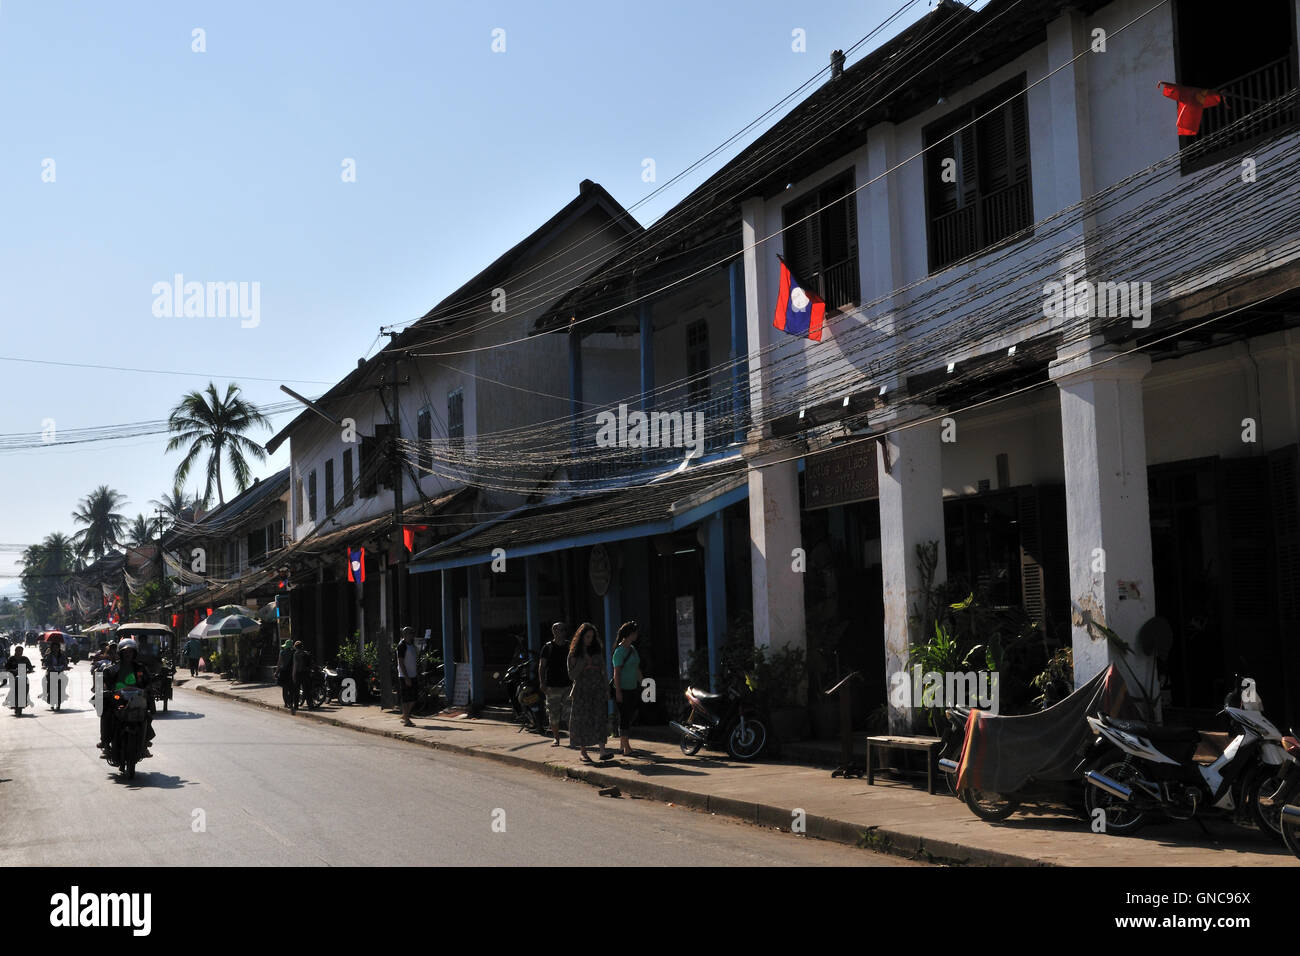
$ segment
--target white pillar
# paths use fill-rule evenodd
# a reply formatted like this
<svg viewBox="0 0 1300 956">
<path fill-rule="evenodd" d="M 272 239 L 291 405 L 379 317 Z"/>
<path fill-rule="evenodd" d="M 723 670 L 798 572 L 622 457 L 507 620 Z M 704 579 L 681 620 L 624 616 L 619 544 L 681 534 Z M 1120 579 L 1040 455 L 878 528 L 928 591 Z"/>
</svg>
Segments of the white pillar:
<svg viewBox="0 0 1300 956">
<path fill-rule="evenodd" d="M 764 459 L 751 460 L 748 473 L 754 642 L 756 646 L 776 649 L 785 646 L 806 648 L 804 601 L 803 560 L 796 566 L 795 548 L 802 548 L 797 459 L 764 464 Z M 769 457 L 789 458 L 789 450 Z"/>
<path fill-rule="evenodd" d="M 756 245 L 765 235 L 764 204 L 763 199 L 747 199 L 741 205 L 745 303 L 750 399 L 750 421 L 762 424 L 771 396 L 771 358 L 763 354 L 770 341 L 773 313 L 766 296 L 768 259 L 777 252 L 770 242 Z M 764 433 L 767 427 L 759 425 Z"/>
<path fill-rule="evenodd" d="M 1131 683 L 1134 676 L 1149 690 L 1153 689 L 1154 659 L 1137 649 L 1138 630 L 1155 612 L 1142 389 L 1142 379 L 1150 369 L 1150 359 L 1143 355 L 1124 355 L 1095 338 L 1061 350 L 1049 372 L 1060 388 L 1068 531 L 1075 679 L 1078 685 L 1121 658 L 1120 670 Z M 1127 656 L 1112 648 L 1104 637 L 1093 637 L 1081 615 L 1089 615 L 1112 630 L 1133 649 Z"/>
<path fill-rule="evenodd" d="M 934 581 L 937 585 L 947 580 L 943 511 L 943 490 L 941 472 L 941 424 L 938 420 L 901 428 L 877 444 L 883 585 L 886 686 L 891 688 L 893 675 L 907 670 L 909 647 L 927 638 L 911 622 L 912 610 L 923 598 L 916 546 L 937 541 L 938 550 Z M 909 708 L 896 708 L 891 701 L 889 716 L 890 732 L 910 731 L 912 715 Z M 888 426 L 912 418 L 929 417 L 928 410 L 912 407 L 891 411 L 888 418 L 872 424 Z"/>
</svg>

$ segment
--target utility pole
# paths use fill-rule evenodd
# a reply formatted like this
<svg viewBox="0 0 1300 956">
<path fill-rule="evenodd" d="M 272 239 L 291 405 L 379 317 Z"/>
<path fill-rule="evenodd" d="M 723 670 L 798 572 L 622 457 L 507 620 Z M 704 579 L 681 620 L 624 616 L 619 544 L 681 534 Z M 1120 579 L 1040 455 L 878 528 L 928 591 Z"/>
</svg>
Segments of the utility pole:
<svg viewBox="0 0 1300 956">
<path fill-rule="evenodd" d="M 390 626 L 381 631 L 380 661 L 381 704 L 385 709 L 395 704 L 390 664 L 401 625 L 405 604 L 406 551 L 404 546 L 402 522 L 404 515 L 403 487 L 404 478 L 400 463 L 398 442 L 400 438 L 399 385 L 397 370 L 398 356 L 396 349 L 391 349 L 389 355 L 389 377 L 390 395 L 389 418 L 390 430 L 388 451 L 393 495 L 393 513 L 390 548 L 396 543 L 399 555 L 392 601 L 388 616 Z M 390 337 L 390 346 L 395 346 L 398 333 L 392 330 L 385 333 Z M 388 556 L 384 558 L 386 568 Z"/>
<path fill-rule="evenodd" d="M 156 508 L 158 539 L 157 549 L 158 571 L 158 593 L 160 624 L 167 625 L 165 595 L 165 568 L 163 556 L 163 512 L 161 508 Z"/>
</svg>

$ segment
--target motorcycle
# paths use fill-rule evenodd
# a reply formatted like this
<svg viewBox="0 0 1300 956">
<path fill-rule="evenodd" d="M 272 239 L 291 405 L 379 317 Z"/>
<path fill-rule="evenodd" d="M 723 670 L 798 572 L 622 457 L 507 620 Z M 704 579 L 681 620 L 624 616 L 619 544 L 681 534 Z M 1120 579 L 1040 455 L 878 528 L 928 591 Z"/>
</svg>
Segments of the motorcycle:
<svg viewBox="0 0 1300 956">
<path fill-rule="evenodd" d="M 1281 738 L 1281 745 L 1286 758 L 1281 766 L 1274 767 L 1261 761 L 1256 764 L 1243 787 L 1246 799 L 1252 810 L 1256 825 L 1263 832 L 1285 840 L 1281 816 L 1282 807 L 1291 803 L 1300 791 L 1300 740 L 1292 734 Z"/>
<path fill-rule="evenodd" d="M 1243 692 L 1254 685 L 1247 677 L 1227 696 L 1222 714 L 1228 718 L 1233 737 L 1221 755 L 1210 764 L 1198 764 L 1193 758 L 1201 737 L 1197 730 L 1103 717 L 1088 717 L 1091 727 L 1119 750 L 1109 762 L 1085 773 L 1085 806 L 1090 815 L 1102 809 L 1108 832 L 1132 833 L 1157 814 L 1176 820 L 1198 819 L 1208 811 L 1230 816 L 1240 812 L 1259 795 L 1250 791 L 1261 786 L 1258 773 L 1272 779 L 1283 765 L 1295 760 L 1283 749 L 1281 732 L 1264 717 L 1257 695 L 1243 701 Z"/>
<path fill-rule="evenodd" d="M 28 674 L 31 668 L 29 664 L 19 672 L 19 668 L 16 667 L 9 671 L 12 698 L 15 716 L 21 717 L 24 707 L 30 706 L 29 695 L 29 687 Z"/>
<path fill-rule="evenodd" d="M 767 725 L 747 685 L 744 691 L 732 686 L 723 693 L 713 693 L 694 687 L 688 687 L 684 694 L 688 708 L 684 723 L 670 722 L 670 726 L 681 734 L 680 749 L 687 756 L 693 756 L 704 746 L 724 746 L 729 755 L 737 760 L 746 761 L 756 758 L 766 747 L 768 740 Z"/>
<path fill-rule="evenodd" d="M 119 768 L 129 780 L 134 779 L 136 764 L 147 756 L 148 702 L 144 691 L 138 688 L 125 688 L 113 692 L 106 698 L 105 705 L 111 709 L 112 721 L 108 745 L 104 751 L 104 757 L 111 765 Z"/>
<path fill-rule="evenodd" d="M 1296 857 L 1300 859 L 1300 806 L 1287 804 L 1281 807 L 1279 815 L 1280 826 L 1284 844 Z"/>
<path fill-rule="evenodd" d="M 536 671 L 536 658 L 530 653 L 525 653 L 523 658 L 510 666 L 503 674 L 499 672 L 494 674 L 494 679 L 500 680 L 510 699 L 515 718 L 522 724 L 521 730 L 526 729 L 540 733 L 546 733 L 546 720 L 544 700 L 541 693 Z"/>
<path fill-rule="evenodd" d="M 61 676 L 67 668 L 61 667 L 52 667 L 46 671 L 45 679 L 46 685 L 46 700 L 54 711 L 59 712 L 63 700 L 63 681 Z"/>
</svg>

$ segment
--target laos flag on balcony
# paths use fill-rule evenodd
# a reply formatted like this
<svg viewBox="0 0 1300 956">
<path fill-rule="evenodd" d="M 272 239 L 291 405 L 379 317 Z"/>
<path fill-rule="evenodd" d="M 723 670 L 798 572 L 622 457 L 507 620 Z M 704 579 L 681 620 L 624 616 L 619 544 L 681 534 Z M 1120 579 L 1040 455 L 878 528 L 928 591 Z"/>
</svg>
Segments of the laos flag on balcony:
<svg viewBox="0 0 1300 956">
<path fill-rule="evenodd" d="M 365 576 L 364 557 L 364 548 L 353 549 L 348 548 L 348 567 L 347 580 L 350 582 L 357 582 L 364 583 Z"/>
<path fill-rule="evenodd" d="M 1160 84 L 1163 95 L 1178 102 L 1177 121 L 1177 131 L 1179 135 L 1186 136 L 1196 135 L 1199 131 L 1203 109 L 1219 105 L 1222 99 L 1221 94 L 1213 90 L 1190 87 L 1166 82 Z"/>
<path fill-rule="evenodd" d="M 774 327 L 789 334 L 808 338 L 817 341 L 821 340 L 825 308 L 824 301 L 814 293 L 804 287 L 792 273 L 783 258 L 778 257 L 780 262 L 780 286 L 774 320 Z"/>
</svg>

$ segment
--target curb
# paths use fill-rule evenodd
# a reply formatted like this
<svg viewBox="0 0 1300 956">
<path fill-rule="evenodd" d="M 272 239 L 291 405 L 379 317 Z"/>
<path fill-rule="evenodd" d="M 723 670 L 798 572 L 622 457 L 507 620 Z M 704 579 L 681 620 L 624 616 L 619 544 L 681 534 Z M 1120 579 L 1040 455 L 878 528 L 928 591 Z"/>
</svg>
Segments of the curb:
<svg viewBox="0 0 1300 956">
<path fill-rule="evenodd" d="M 419 737 L 394 730 L 362 726 L 302 709 L 299 714 L 315 722 L 420 745 L 460 755 L 481 758 L 552 777 L 567 778 L 599 789 L 614 786 L 627 795 L 724 816 L 762 827 L 787 831 L 792 816 L 789 808 L 684 790 L 600 770 L 542 761 Z M 1054 864 L 1006 852 L 976 848 L 881 827 L 857 824 L 810 814 L 805 817 L 807 837 L 943 866 L 1046 867 Z M 196 684 L 193 691 L 244 703 L 289 716 L 282 706 Z"/>
</svg>

